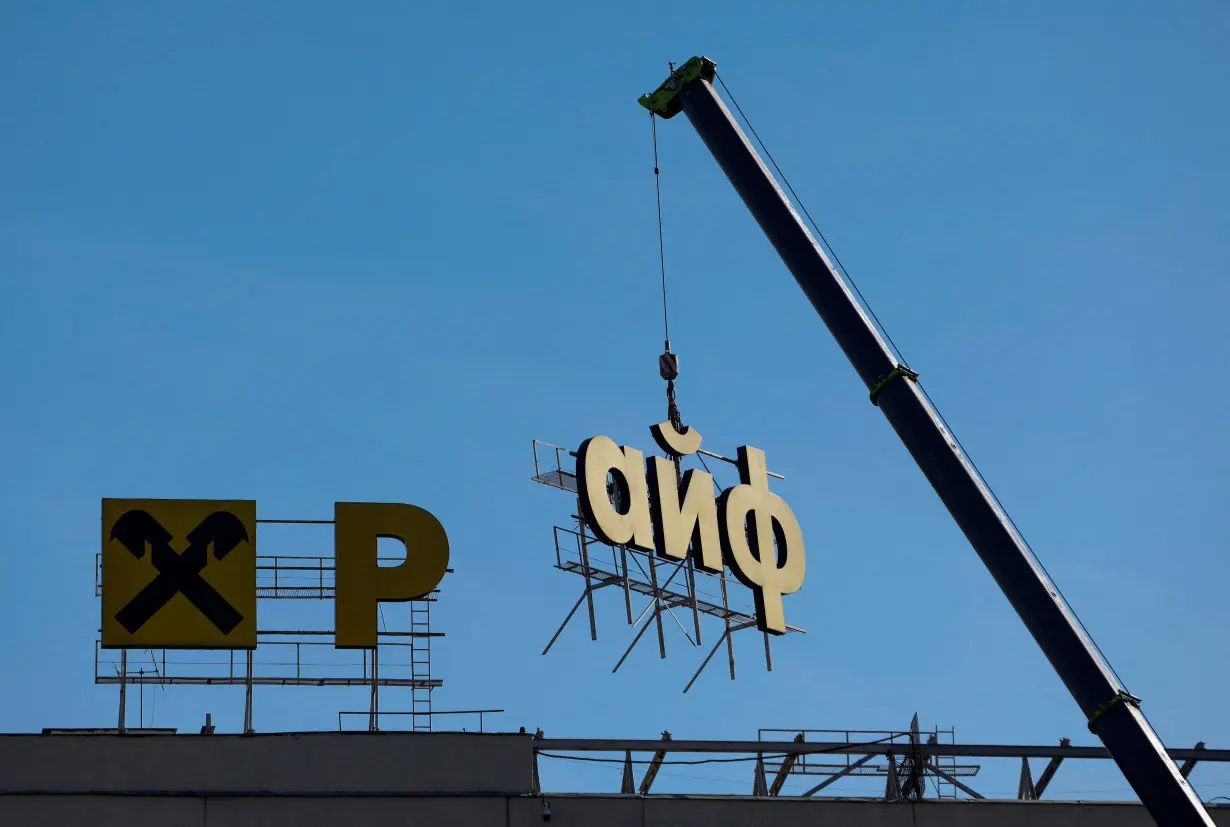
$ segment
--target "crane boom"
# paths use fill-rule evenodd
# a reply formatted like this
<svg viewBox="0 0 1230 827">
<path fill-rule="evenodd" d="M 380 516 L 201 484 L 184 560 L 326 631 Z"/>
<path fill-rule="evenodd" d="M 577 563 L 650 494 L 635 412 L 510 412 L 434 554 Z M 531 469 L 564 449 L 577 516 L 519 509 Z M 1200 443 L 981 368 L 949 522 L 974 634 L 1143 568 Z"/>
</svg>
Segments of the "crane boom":
<svg viewBox="0 0 1230 827">
<path fill-rule="evenodd" d="M 840 346 L 879 407 L 1085 714 L 1091 731 L 1099 737 L 1154 820 L 1163 827 L 1214 827 L 1211 819 L 1139 709 L 1139 700 L 1127 693 L 982 480 L 916 382 L 917 375 L 899 363 L 801 219 L 713 87 L 717 66 L 708 58 L 694 57 L 676 70 L 654 93 L 642 97 L 639 103 L 665 119 L 684 112 Z"/>
</svg>

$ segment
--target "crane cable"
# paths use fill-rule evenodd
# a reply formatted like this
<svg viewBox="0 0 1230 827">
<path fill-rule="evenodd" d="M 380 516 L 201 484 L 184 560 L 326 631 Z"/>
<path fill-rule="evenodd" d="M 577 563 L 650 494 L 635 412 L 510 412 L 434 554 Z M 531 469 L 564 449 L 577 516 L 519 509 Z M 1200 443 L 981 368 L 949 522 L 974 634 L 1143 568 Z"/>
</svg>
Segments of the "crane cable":
<svg viewBox="0 0 1230 827">
<path fill-rule="evenodd" d="M 650 111 L 651 130 L 653 153 L 653 167 L 657 208 L 657 214 L 662 297 L 665 340 L 665 350 L 670 353 L 669 323 L 667 301 L 667 292 L 664 251 L 664 238 L 661 195 L 659 158 L 656 128 L 656 115 Z"/>
<path fill-rule="evenodd" d="M 660 176 L 660 169 L 656 125 L 656 116 L 651 110 L 650 115 L 653 158 L 653 166 L 657 212 L 658 231 L 665 348 L 664 352 L 659 358 L 659 371 L 661 378 L 667 382 L 666 394 L 668 405 L 668 419 L 678 433 L 683 431 L 682 419 L 676 404 L 674 381 L 678 376 L 678 356 L 671 351 L 664 249 L 664 238 Z M 672 62 L 670 68 L 673 75 L 674 66 Z"/>
<path fill-rule="evenodd" d="M 863 306 L 874 321 L 876 327 L 888 343 L 904 371 L 902 375 L 912 374 L 915 381 L 919 374 L 909 368 L 909 363 L 865 298 L 801 199 L 795 191 L 749 120 L 720 76 L 715 73 L 716 80 L 765 155 L 833 259 L 841 273 L 854 290 Z M 1046 578 L 1061 600 L 1087 640 L 1100 657 L 1102 662 L 1122 687 L 1126 685 L 1086 627 L 998 497 L 935 403 L 922 385 L 918 384 L 919 389 L 985 488 Z M 1121 689 L 1122 693 L 1138 705 L 1138 699 Z M 1109 703 L 1121 701 L 1121 695 L 1117 693 Z"/>
</svg>

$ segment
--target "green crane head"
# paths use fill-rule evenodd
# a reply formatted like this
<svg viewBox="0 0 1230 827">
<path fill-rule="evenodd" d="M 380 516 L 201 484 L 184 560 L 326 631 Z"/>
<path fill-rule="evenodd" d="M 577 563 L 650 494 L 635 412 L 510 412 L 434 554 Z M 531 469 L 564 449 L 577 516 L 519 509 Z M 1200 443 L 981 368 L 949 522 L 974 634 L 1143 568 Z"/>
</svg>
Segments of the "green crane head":
<svg viewBox="0 0 1230 827">
<path fill-rule="evenodd" d="M 667 119 L 679 113 L 682 108 L 679 93 L 686 85 L 698 79 L 712 82 L 716 72 L 716 63 L 704 57 L 693 57 L 677 69 L 652 93 L 640 96 L 638 103 L 653 113 Z"/>
</svg>

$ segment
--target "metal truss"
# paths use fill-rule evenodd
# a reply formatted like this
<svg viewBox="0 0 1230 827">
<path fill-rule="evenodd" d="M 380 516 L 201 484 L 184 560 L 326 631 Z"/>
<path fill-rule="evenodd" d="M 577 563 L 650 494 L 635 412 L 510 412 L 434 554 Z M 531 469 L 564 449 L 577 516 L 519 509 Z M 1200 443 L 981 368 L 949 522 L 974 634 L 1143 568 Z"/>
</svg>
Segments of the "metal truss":
<svg viewBox="0 0 1230 827">
<path fill-rule="evenodd" d="M 95 641 L 95 684 L 119 686 L 118 731 L 127 733 L 128 687 L 137 686 L 143 704 L 144 686 L 166 687 L 180 685 L 245 687 L 244 733 L 253 733 L 253 687 L 263 686 L 367 687 L 370 693 L 367 727 L 371 732 L 381 729 L 380 688 L 409 689 L 411 709 L 406 713 L 385 711 L 383 716 L 407 716 L 414 731 L 432 730 L 432 691 L 444 684 L 431 674 L 431 640 L 445 635 L 431 629 L 430 608 L 440 595 L 438 589 L 421 598 L 407 602 L 408 609 L 396 613 L 380 611 L 381 622 L 375 647 L 357 650 L 338 650 L 333 646 L 334 629 L 258 629 L 256 650 L 102 649 L 100 641 Z M 334 558 L 330 555 L 257 555 L 257 599 L 332 601 L 336 596 Z M 258 524 L 333 525 L 329 520 L 257 520 Z M 101 597 L 101 554 L 95 554 L 95 597 Z M 394 562 L 402 558 L 382 557 L 381 561 Z"/>
<path fill-rule="evenodd" d="M 659 770 L 672 753 L 746 756 L 754 765 L 751 796 L 779 797 L 790 775 L 823 776 L 821 782 L 797 794 L 809 799 L 846 776 L 875 775 L 885 777 L 885 793 L 879 800 L 900 801 L 927 797 L 985 799 L 969 782 L 981 768 L 978 764 L 956 763 L 961 758 L 1018 759 L 1023 766 L 1017 800 L 1038 801 L 1063 760 L 1109 760 L 1110 752 L 1102 747 L 1074 747 L 1066 737 L 1056 746 L 996 745 L 944 743 L 940 739 L 952 730 L 919 731 L 916 715 L 909 731 L 809 730 L 761 730 L 762 735 L 795 732 L 793 740 L 721 741 L 673 740 L 667 731 L 660 740 L 598 739 L 552 739 L 536 736 L 534 776 L 538 778 L 538 753 L 612 753 L 622 759 L 621 791 L 649 796 Z M 1167 749 L 1167 753 L 1186 777 L 1198 762 L 1230 763 L 1230 750 L 1207 749 L 1201 741 L 1192 749 Z M 646 773 L 637 786 L 634 769 L 633 753 L 650 754 Z M 1032 781 L 1029 759 L 1049 760 L 1037 783 Z M 845 740 L 807 741 L 807 734 L 844 733 Z M 956 794 L 941 795 L 934 791 L 937 780 L 949 786 Z M 776 771 L 771 784 L 766 773 Z M 922 782 L 930 779 L 932 791 Z"/>
</svg>

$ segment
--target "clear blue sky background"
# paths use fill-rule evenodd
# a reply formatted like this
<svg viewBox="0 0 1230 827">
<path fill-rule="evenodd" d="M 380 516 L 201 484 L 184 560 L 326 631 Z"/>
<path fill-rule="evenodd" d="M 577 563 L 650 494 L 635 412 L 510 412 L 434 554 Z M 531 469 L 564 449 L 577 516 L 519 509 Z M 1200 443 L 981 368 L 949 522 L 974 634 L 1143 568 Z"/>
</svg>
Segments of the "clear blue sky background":
<svg viewBox="0 0 1230 827">
<path fill-rule="evenodd" d="M 1223 3 L 848 4 L 518 4 L 298 3 L 124 4 L 0 3 L 0 468 L 0 628 L 6 632 L 0 730 L 114 725 L 116 691 L 92 685 L 99 500 L 102 496 L 255 497 L 264 516 L 329 517 L 334 500 L 410 501 L 436 512 L 450 531 L 455 568 L 435 618 L 448 635 L 435 651 L 439 708 L 502 707 L 501 728 L 541 727 L 551 736 L 754 738 L 758 727 L 903 728 L 913 713 L 969 742 L 1094 744 L 1074 703 L 894 435 L 685 119 L 660 125 L 673 342 L 682 355 L 679 405 L 712 449 L 764 448 L 809 542 L 808 582 L 785 612 L 811 633 L 781 642 L 768 675 L 755 636 L 741 640 L 738 682 L 713 668 L 687 697 L 679 691 L 701 656 L 676 633 L 666 662 L 645 646 L 617 676 L 609 671 L 629 637 L 617 595 L 602 595 L 599 642 L 574 625 L 547 658 L 537 654 L 576 596 L 577 581 L 554 570 L 550 528 L 570 512 L 566 495 L 530 483 L 532 437 L 572 446 L 596 432 L 650 450 L 648 425 L 662 418 L 661 325 L 648 119 L 634 99 L 664 79 L 667 61 L 709 54 L 939 405 L 1168 744 L 1230 746 L 1226 507 L 1230 469 L 1223 367 L 1228 302 L 1230 12 Z M 257 690 L 257 729 L 331 728 L 337 708 L 365 709 L 364 691 Z M 242 690 L 158 692 L 154 724 L 194 729 L 208 710 L 228 732 L 241 727 Z M 1110 762 L 1067 762 L 1047 796 L 1128 798 L 1131 791 Z M 750 766 L 668 768 L 669 789 L 750 790 Z M 617 766 L 544 766 L 548 786 L 617 789 Z M 1192 776 L 1203 796 L 1230 795 L 1230 768 L 1203 765 Z M 987 764 L 977 786 L 1014 794 L 1018 767 Z M 265 553 L 295 553 L 299 536 L 270 533 Z"/>
</svg>

